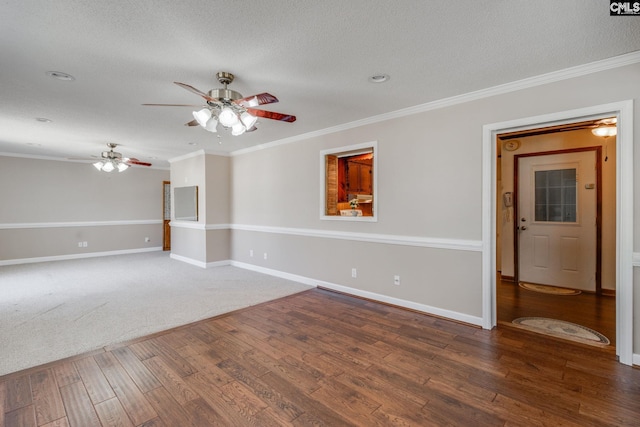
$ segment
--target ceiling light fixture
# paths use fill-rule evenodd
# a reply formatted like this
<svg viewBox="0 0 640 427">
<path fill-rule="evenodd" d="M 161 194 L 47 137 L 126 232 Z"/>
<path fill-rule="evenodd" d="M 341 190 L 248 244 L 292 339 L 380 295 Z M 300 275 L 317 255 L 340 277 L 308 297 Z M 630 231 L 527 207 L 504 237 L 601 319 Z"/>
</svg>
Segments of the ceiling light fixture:
<svg viewBox="0 0 640 427">
<path fill-rule="evenodd" d="M 613 117 L 609 118 L 606 118 L 598 121 L 598 126 L 590 131 L 597 136 L 606 138 L 617 135 L 617 117 Z"/>
<path fill-rule="evenodd" d="M 55 71 L 47 71 L 46 74 L 51 77 L 59 80 L 66 81 L 73 81 L 76 79 L 71 75 L 63 72 Z"/>
<path fill-rule="evenodd" d="M 253 130 L 254 126 L 258 118 L 249 113 L 241 106 L 229 102 L 220 108 L 215 104 L 201 110 L 193 112 L 193 116 L 197 123 L 206 130 L 215 133 L 219 124 L 225 128 L 232 130 L 232 135 L 237 136 L 242 134 L 249 130 Z"/>
<path fill-rule="evenodd" d="M 52 121 L 51 119 L 40 117 L 38 117 L 34 120 L 44 123 L 51 123 Z"/>
<path fill-rule="evenodd" d="M 199 126 L 211 132 L 218 132 L 218 124 L 230 131 L 235 136 L 256 130 L 258 117 L 291 123 L 296 121 L 296 117 L 292 115 L 262 110 L 253 107 L 279 102 L 276 97 L 266 92 L 255 95 L 244 97 L 237 91 L 229 89 L 228 85 L 232 83 L 235 77 L 230 72 L 218 72 L 216 75 L 218 82 L 222 84 L 223 88 L 212 89 L 206 93 L 201 91 L 190 85 L 179 82 L 173 82 L 177 85 L 205 99 L 207 105 L 197 111 L 192 112 L 194 119 L 184 125 L 189 126 Z M 142 104 L 148 106 L 183 106 L 183 104 Z"/>
<path fill-rule="evenodd" d="M 119 159 L 106 159 L 103 161 L 99 161 L 92 164 L 97 170 L 107 172 L 111 172 L 117 169 L 120 172 L 122 172 L 130 167 Z"/>
<path fill-rule="evenodd" d="M 617 135 L 617 128 L 614 124 L 614 126 L 601 126 L 594 128 L 591 132 L 595 135 L 601 137 L 608 138 L 608 137 Z"/>
<path fill-rule="evenodd" d="M 121 173 L 130 167 L 126 162 L 130 159 L 123 159 L 121 153 L 115 152 L 114 149 L 117 145 L 112 143 L 106 145 L 111 149 L 108 151 L 103 151 L 101 154 L 102 160 L 97 162 L 93 163 L 93 165 L 97 170 L 107 172 L 111 172 L 117 169 Z"/>
</svg>

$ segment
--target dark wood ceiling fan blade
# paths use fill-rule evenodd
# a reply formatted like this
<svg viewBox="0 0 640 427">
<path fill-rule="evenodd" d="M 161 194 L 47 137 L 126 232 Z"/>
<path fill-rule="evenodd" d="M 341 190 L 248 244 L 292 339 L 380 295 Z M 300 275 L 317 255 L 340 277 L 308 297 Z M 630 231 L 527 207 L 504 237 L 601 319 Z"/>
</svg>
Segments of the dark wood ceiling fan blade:
<svg viewBox="0 0 640 427">
<path fill-rule="evenodd" d="M 182 83 L 178 82 L 173 82 L 177 85 L 191 92 L 204 98 L 205 100 L 213 102 L 217 102 L 217 99 L 211 97 L 205 93 L 187 84 Z"/>
<path fill-rule="evenodd" d="M 151 163 L 143 162 L 135 158 L 127 158 L 122 160 L 125 164 L 132 165 L 148 166 L 152 166 L 152 164 Z"/>
<path fill-rule="evenodd" d="M 185 123 L 185 126 L 198 126 L 199 124 L 195 119 L 187 123 Z"/>
<path fill-rule="evenodd" d="M 191 107 L 200 108 L 204 108 L 206 107 L 202 105 L 182 104 L 142 104 L 140 105 L 147 106 L 162 106 L 181 107 Z"/>
<path fill-rule="evenodd" d="M 296 121 L 296 116 L 279 113 L 251 108 L 247 108 L 247 112 L 255 116 L 269 119 L 288 122 L 292 122 Z"/>
<path fill-rule="evenodd" d="M 251 107 L 279 102 L 279 100 L 274 96 L 268 93 L 263 93 L 259 94 L 250 96 L 240 99 L 234 101 L 235 103 L 244 107 Z"/>
</svg>

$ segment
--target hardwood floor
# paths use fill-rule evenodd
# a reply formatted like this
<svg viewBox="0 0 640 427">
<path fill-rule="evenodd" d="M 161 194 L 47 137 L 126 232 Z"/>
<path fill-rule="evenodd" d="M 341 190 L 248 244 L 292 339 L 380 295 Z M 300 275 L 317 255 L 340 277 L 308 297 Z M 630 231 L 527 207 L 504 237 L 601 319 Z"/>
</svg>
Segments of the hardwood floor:
<svg viewBox="0 0 640 427">
<path fill-rule="evenodd" d="M 578 295 L 564 296 L 544 294 L 523 289 L 513 282 L 499 281 L 497 285 L 497 318 L 502 325 L 509 324 L 515 319 L 521 317 L 546 317 L 575 323 L 595 330 L 606 336 L 611 342 L 609 350 L 615 352 L 616 336 L 616 305 L 615 296 L 599 296 L 593 293 L 582 293 Z"/>
<path fill-rule="evenodd" d="M 604 426 L 637 425 L 640 418 L 640 370 L 616 363 L 612 354 L 587 346 L 564 342 L 506 328 L 489 331 L 319 289 L 309 291 L 71 359 L 0 377 L 0 426 L 146 426 L 272 426 L 292 425 L 501 426 Z"/>
</svg>

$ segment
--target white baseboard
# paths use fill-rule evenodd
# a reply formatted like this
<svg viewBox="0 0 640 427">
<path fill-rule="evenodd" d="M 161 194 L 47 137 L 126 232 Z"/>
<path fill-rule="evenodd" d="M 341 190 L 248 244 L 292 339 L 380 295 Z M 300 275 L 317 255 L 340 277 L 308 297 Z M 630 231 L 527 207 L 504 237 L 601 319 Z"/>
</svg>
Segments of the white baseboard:
<svg viewBox="0 0 640 427">
<path fill-rule="evenodd" d="M 640 367 L 640 354 L 633 354 L 632 357 L 632 365 Z"/>
<path fill-rule="evenodd" d="M 227 266 L 231 265 L 231 261 L 229 260 L 222 260 L 224 261 L 220 261 L 210 262 L 206 264 L 206 268 L 216 267 Z"/>
<path fill-rule="evenodd" d="M 163 247 L 151 247 L 149 248 L 145 248 L 122 250 L 99 252 L 95 252 L 76 254 L 74 254 L 29 258 L 5 260 L 0 260 L 0 266 L 11 265 L 34 263 L 54 261 L 68 260 L 118 255 L 141 253 L 145 252 L 162 251 Z"/>
<path fill-rule="evenodd" d="M 196 266 L 203 268 L 209 268 L 214 267 L 227 266 L 231 264 L 230 260 L 217 261 L 208 263 L 190 258 L 183 256 L 171 253 L 170 258 Z"/>
<path fill-rule="evenodd" d="M 231 261 L 231 265 L 237 267 L 259 272 L 270 275 L 316 287 L 320 286 L 332 290 L 397 306 L 461 322 L 478 326 L 482 326 L 482 318 L 426 305 L 371 292 L 357 289 L 293 274 L 283 272 L 237 261 Z"/>
<path fill-rule="evenodd" d="M 171 252 L 170 257 L 170 258 L 196 266 L 203 268 L 207 268 L 207 264 L 205 262 L 196 260 L 186 257 L 172 253 Z"/>
<path fill-rule="evenodd" d="M 271 269 L 250 264 L 242 262 L 235 261 L 231 261 L 230 265 L 241 268 L 254 271 L 273 276 L 285 279 L 312 286 L 317 287 L 318 281 L 307 277 L 284 272 L 277 270 Z"/>
</svg>

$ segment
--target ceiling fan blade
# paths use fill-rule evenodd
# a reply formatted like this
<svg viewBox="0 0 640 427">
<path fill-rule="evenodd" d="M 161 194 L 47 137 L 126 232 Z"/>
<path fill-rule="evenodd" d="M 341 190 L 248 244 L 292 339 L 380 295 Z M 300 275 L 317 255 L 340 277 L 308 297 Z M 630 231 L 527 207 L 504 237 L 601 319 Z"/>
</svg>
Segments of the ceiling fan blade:
<svg viewBox="0 0 640 427">
<path fill-rule="evenodd" d="M 247 108 L 247 112 L 255 116 L 269 119 L 288 122 L 292 122 L 296 121 L 296 116 L 279 113 L 251 108 Z"/>
<path fill-rule="evenodd" d="M 250 96 L 240 99 L 234 101 L 235 103 L 244 107 L 254 107 L 260 105 L 262 105 L 279 102 L 279 100 L 274 96 L 268 93 L 263 93 L 259 94 Z"/>
<path fill-rule="evenodd" d="M 187 84 L 182 83 L 178 82 L 173 82 L 177 85 L 191 92 L 204 98 L 205 100 L 213 102 L 217 102 L 217 99 L 211 97 L 205 93 Z"/>
<path fill-rule="evenodd" d="M 199 124 L 195 119 L 187 123 L 185 123 L 185 126 L 198 126 Z"/>
<path fill-rule="evenodd" d="M 181 107 L 189 107 L 202 108 L 205 106 L 201 105 L 200 105 L 180 104 L 141 104 L 144 106 L 162 106 Z"/>
<path fill-rule="evenodd" d="M 143 162 L 135 158 L 127 158 L 122 160 L 125 164 L 132 165 L 148 166 L 152 166 L 152 164 L 151 163 Z"/>
</svg>

